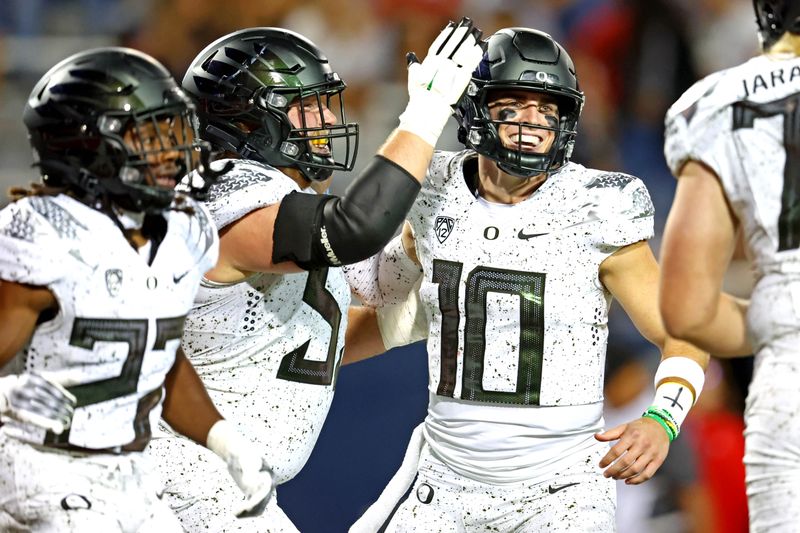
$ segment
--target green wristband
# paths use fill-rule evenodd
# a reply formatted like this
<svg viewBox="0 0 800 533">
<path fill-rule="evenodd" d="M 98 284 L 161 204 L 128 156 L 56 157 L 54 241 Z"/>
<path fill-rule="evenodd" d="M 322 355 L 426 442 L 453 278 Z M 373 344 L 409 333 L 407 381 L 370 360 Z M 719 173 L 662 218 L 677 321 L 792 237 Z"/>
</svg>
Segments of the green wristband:
<svg viewBox="0 0 800 533">
<path fill-rule="evenodd" d="M 664 428 L 668 435 L 670 442 L 677 438 L 679 431 L 674 421 L 660 413 L 660 409 L 651 407 L 646 410 L 643 414 L 642 417 L 650 418 L 656 421 Z"/>
</svg>

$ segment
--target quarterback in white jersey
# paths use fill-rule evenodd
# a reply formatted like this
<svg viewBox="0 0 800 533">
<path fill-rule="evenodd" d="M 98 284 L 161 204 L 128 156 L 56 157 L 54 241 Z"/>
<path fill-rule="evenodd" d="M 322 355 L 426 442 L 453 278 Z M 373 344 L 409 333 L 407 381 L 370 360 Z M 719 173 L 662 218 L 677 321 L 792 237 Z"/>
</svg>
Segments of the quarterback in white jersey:
<svg viewBox="0 0 800 533">
<path fill-rule="evenodd" d="M 272 477 L 259 473 L 264 461 L 244 445 L 231 444 L 231 432 L 210 429 L 221 419 L 183 355 L 176 355 L 184 323 L 203 273 L 215 264 L 218 253 L 218 235 L 206 209 L 189 195 L 203 192 L 191 187 L 186 195 L 173 190 L 176 179 L 192 167 L 198 145 L 192 138 L 193 107 L 163 66 L 142 53 L 122 48 L 104 48 L 78 53 L 55 66 L 36 84 L 23 115 L 43 176 L 43 185 L 14 193 L 19 198 L 0 212 L 0 428 L 0 528 L 4 531 L 181 531 L 178 520 L 158 497 L 159 485 L 142 453 L 163 413 L 188 436 L 225 452 L 223 457 L 235 466 L 244 491 L 253 487 L 259 505 L 272 491 Z M 241 461 L 243 449 L 257 462 L 254 472 Z M 187 399 L 194 411 L 185 410 Z M 204 179 L 215 177 L 204 170 Z"/>
<path fill-rule="evenodd" d="M 800 436 L 797 359 L 800 354 L 800 200 L 797 121 L 800 105 L 800 8 L 796 2 L 754 2 L 764 53 L 736 67 L 710 75 L 688 90 L 670 109 L 666 118 L 665 156 L 674 174 L 679 178 L 675 200 L 668 220 L 663 249 L 662 312 L 666 327 L 675 335 L 698 344 L 718 356 L 756 355 L 754 376 L 748 392 L 745 414 L 745 462 L 751 531 L 796 531 L 800 520 L 800 456 L 795 444 Z M 750 302 L 740 302 L 720 292 L 721 281 L 739 233 L 754 268 L 755 283 Z"/>
<path fill-rule="evenodd" d="M 569 55 L 548 34 L 524 28 L 503 29 L 488 38 L 488 50 L 458 108 L 461 140 L 471 149 L 456 153 L 437 152 L 404 231 L 408 256 L 417 258 L 424 272 L 418 296 L 428 322 L 429 408 L 420 435 L 416 483 L 388 523 L 387 531 L 613 531 L 615 498 L 613 477 L 635 484 L 648 480 L 663 461 L 680 421 L 655 404 L 639 419 L 603 432 L 602 396 L 608 310 L 613 296 L 619 300 L 639 330 L 667 355 L 679 355 L 701 374 L 707 355 L 666 337 L 657 312 L 658 267 L 646 242 L 653 234 L 653 206 L 644 184 L 633 176 L 589 169 L 568 161 L 583 100 Z M 369 531 L 380 527 L 378 508 L 390 510 L 395 502 L 386 493 L 352 530 Z M 684 410 L 691 406 L 688 392 L 675 392 Z"/>
<path fill-rule="evenodd" d="M 183 80 L 184 89 L 196 99 L 200 114 L 200 134 L 220 151 L 237 159 L 220 159 L 213 164 L 228 171 L 210 189 L 207 205 L 222 234 L 219 264 L 206 275 L 186 324 L 183 346 L 223 414 L 262 446 L 281 483 L 294 477 L 307 461 L 329 410 L 344 349 L 350 289 L 339 266 L 368 257 L 387 242 L 401 224 L 418 191 L 437 138 L 480 57 L 479 34 L 468 20 L 446 27 L 422 64 L 415 63 L 409 71 L 409 105 L 399 126 L 369 166 L 339 198 L 320 193 L 328 187 L 333 170 L 351 170 L 357 142 L 358 125 L 346 122 L 342 92 L 346 88 L 316 45 L 294 32 L 278 28 L 251 28 L 225 35 L 198 54 Z M 161 466 L 167 487 L 165 496 L 188 530 L 297 531 L 273 499 L 261 518 L 246 522 L 234 520 L 228 500 L 238 497 L 224 472 L 207 460 L 208 452 L 165 429 L 165 436 L 154 441 L 151 451 Z"/>
</svg>

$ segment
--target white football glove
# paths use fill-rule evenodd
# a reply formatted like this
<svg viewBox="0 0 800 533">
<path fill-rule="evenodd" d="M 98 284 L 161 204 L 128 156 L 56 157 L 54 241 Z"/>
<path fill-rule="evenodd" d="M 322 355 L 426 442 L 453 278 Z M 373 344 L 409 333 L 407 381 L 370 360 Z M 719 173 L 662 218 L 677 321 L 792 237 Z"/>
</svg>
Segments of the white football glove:
<svg viewBox="0 0 800 533">
<path fill-rule="evenodd" d="M 469 18 L 465 17 L 457 24 L 449 23 L 431 45 L 423 62 L 419 63 L 414 53 L 408 53 L 408 83 L 409 101 L 405 111 L 401 114 L 399 129 L 416 134 L 434 147 L 452 111 L 452 106 L 456 105 L 463 94 L 475 69 L 483 56 L 483 49 L 480 40 L 482 33 Z"/>
<path fill-rule="evenodd" d="M 213 425 L 208 434 L 206 446 L 220 457 L 227 464 L 229 472 L 246 497 L 240 508 L 234 510 L 237 517 L 242 518 L 257 516 L 262 514 L 274 492 L 275 485 L 273 472 L 255 445 L 238 432 L 231 422 L 220 420 Z"/>
<path fill-rule="evenodd" d="M 35 425 L 59 435 L 70 426 L 76 402 L 76 397 L 60 385 L 39 374 L 31 373 L 17 374 L 0 378 L 0 415 L 22 422 Z"/>
</svg>

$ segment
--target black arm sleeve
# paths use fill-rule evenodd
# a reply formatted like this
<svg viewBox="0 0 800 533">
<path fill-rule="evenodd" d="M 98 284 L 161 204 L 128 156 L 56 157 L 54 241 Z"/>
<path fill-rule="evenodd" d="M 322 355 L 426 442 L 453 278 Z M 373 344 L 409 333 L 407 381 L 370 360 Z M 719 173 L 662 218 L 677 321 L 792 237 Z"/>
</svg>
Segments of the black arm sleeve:
<svg viewBox="0 0 800 533">
<path fill-rule="evenodd" d="M 420 183 L 403 168 L 382 156 L 375 156 L 370 164 L 348 187 L 342 197 L 296 193 L 288 194 L 281 202 L 274 227 L 272 263 L 292 261 L 307 270 L 323 267 L 355 263 L 375 254 L 392 238 L 411 207 L 420 189 Z"/>
</svg>

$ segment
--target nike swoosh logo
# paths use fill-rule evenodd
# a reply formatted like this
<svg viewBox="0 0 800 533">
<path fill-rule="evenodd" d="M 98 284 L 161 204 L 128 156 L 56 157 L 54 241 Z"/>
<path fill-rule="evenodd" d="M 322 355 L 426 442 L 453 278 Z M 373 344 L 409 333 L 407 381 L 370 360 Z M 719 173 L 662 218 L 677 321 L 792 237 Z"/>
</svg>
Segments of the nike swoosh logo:
<svg viewBox="0 0 800 533">
<path fill-rule="evenodd" d="M 574 483 L 570 483 L 562 485 L 550 485 L 548 488 L 548 493 L 550 494 L 554 494 L 557 492 L 569 487 L 579 484 L 579 482 L 572 482 Z"/>
<path fill-rule="evenodd" d="M 192 270 L 189 270 L 180 275 L 177 275 L 177 276 L 173 274 L 173 280 L 175 284 L 177 284 Z"/>
<path fill-rule="evenodd" d="M 76 259 L 85 265 L 96 270 L 97 266 L 98 265 L 92 265 L 87 262 L 82 256 L 79 250 L 77 249 L 71 249 L 68 253 Z"/>
<path fill-rule="evenodd" d="M 522 231 L 524 230 L 520 230 L 518 234 L 518 238 L 524 240 L 530 239 L 536 237 L 537 237 L 549 234 L 547 233 L 535 233 L 527 234 Z"/>
<path fill-rule="evenodd" d="M 438 72 L 439 71 L 435 72 L 433 77 L 430 81 L 426 88 L 427 91 L 431 91 L 435 78 L 438 73 Z"/>
</svg>

